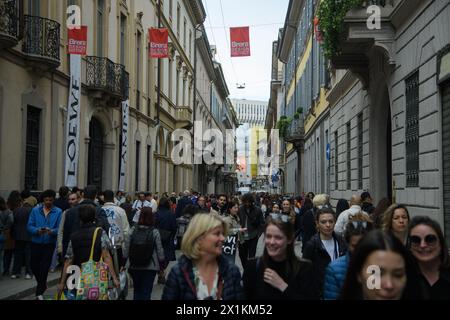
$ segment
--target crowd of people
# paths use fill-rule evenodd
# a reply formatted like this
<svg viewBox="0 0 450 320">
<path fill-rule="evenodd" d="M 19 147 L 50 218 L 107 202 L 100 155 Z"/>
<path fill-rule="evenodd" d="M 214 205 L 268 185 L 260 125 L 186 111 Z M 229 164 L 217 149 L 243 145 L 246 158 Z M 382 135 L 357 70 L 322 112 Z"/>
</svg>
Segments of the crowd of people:
<svg viewBox="0 0 450 320">
<path fill-rule="evenodd" d="M 187 190 L 179 194 L 173 193 L 156 194 L 141 192 L 133 195 L 107 190 L 99 192 L 95 186 L 87 186 L 83 189 L 60 187 L 57 198 L 55 190 L 47 190 L 41 193 L 38 200 L 27 191 L 12 191 L 6 201 L 0 197 L 0 273 L 3 277 L 36 279 L 36 299 L 42 300 L 47 287 L 48 272 L 54 270 L 59 263 L 62 267 L 57 294 L 75 298 L 84 291 L 66 288 L 70 265 L 82 268 L 89 261 L 104 263 L 110 282 L 110 290 L 115 288 L 117 295 L 85 295 L 91 297 L 125 298 L 127 274 L 132 278 L 134 300 L 151 300 L 154 281 L 164 285 L 162 300 L 319 299 L 450 299 L 450 263 L 448 249 L 440 224 L 429 217 L 419 216 L 411 217 L 406 206 L 381 199 L 375 207 L 368 191 L 347 199 L 338 199 L 334 208 L 328 195 L 308 193 L 294 197 L 268 194 L 203 195 Z M 262 256 L 256 257 L 257 243 L 264 234 L 264 248 Z M 170 261 L 177 261 L 170 271 L 166 272 Z M 301 246 L 301 257 L 295 251 L 295 246 Z M 177 260 L 176 249 L 181 249 L 181 255 Z M 238 268 L 237 256 L 243 268 Z"/>
</svg>

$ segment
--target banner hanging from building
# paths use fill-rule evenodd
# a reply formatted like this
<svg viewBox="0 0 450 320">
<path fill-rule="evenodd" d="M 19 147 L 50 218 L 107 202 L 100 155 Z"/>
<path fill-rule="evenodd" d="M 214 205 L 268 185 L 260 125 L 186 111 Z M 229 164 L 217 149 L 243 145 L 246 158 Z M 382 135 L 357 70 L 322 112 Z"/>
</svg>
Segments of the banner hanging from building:
<svg viewBox="0 0 450 320">
<path fill-rule="evenodd" d="M 150 53 L 150 58 L 168 58 L 168 28 L 150 28 L 149 31 Z"/>
<path fill-rule="evenodd" d="M 320 30 L 320 22 L 318 17 L 314 17 L 314 32 L 315 38 L 317 42 L 321 43 L 323 39 L 322 34 Z"/>
<path fill-rule="evenodd" d="M 81 27 L 77 29 L 77 28 L 68 29 L 68 53 L 70 54 L 81 55 L 86 55 L 87 41 L 87 26 L 81 26 Z"/>
<path fill-rule="evenodd" d="M 128 134 L 129 112 L 129 100 L 125 100 L 127 101 L 122 102 L 122 130 L 121 153 L 120 170 L 119 181 L 119 185 L 118 190 L 125 191 L 125 182 L 126 166 L 127 160 Z"/>
<path fill-rule="evenodd" d="M 231 27 L 230 30 L 230 37 L 231 57 L 239 57 L 250 56 L 250 46 L 249 31 L 249 27 Z"/>
<path fill-rule="evenodd" d="M 70 88 L 68 101 L 66 129 L 65 168 L 65 185 L 69 187 L 73 187 L 78 185 L 77 180 L 77 174 L 79 154 L 80 126 L 80 110 L 81 82 L 81 55 L 77 54 L 70 54 Z"/>
</svg>

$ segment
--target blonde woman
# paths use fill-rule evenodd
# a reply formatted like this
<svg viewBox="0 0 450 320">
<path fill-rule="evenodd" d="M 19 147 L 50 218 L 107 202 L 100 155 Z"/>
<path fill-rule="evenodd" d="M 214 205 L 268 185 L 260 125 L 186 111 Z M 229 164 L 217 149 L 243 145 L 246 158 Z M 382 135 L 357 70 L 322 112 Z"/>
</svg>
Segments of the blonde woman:
<svg viewBox="0 0 450 320">
<path fill-rule="evenodd" d="M 385 212 L 383 216 L 383 220 L 382 227 L 383 230 L 392 232 L 404 245 L 406 245 L 408 229 L 410 218 L 409 213 L 407 209 L 404 205 L 396 204 L 391 204 Z"/>
<path fill-rule="evenodd" d="M 222 256 L 222 246 L 228 231 L 228 225 L 221 217 L 216 214 L 203 214 L 201 213 L 194 216 L 190 222 L 182 240 L 181 248 L 183 255 L 178 259 L 178 263 L 173 267 L 168 277 L 162 296 L 162 300 L 239 300 L 243 299 L 243 291 L 240 284 L 241 276 L 238 268 Z"/>
</svg>

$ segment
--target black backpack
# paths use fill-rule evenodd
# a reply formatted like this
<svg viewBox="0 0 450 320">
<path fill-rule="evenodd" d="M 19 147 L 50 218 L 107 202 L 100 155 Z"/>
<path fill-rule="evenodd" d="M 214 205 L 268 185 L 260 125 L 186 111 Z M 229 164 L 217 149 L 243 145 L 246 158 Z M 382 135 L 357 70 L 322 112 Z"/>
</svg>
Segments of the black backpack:
<svg viewBox="0 0 450 320">
<path fill-rule="evenodd" d="M 155 244 L 154 237 L 153 233 L 154 227 L 142 226 L 137 226 L 132 235 L 130 241 L 129 258 L 131 267 L 146 267 L 149 265 L 152 258 Z"/>
</svg>

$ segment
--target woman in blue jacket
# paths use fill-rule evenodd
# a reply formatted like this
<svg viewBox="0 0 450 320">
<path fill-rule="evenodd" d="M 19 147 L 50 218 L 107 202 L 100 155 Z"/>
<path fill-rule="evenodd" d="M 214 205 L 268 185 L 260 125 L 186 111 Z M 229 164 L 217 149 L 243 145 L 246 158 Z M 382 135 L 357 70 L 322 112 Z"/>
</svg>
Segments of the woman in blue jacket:
<svg viewBox="0 0 450 320">
<path fill-rule="evenodd" d="M 324 300 L 336 300 L 339 296 L 341 290 L 343 286 L 351 255 L 361 238 L 373 228 L 372 221 L 366 216 L 362 214 L 359 214 L 351 217 L 346 227 L 344 234 L 344 238 L 348 246 L 347 254 L 330 263 L 326 269 L 325 275 L 324 292 Z"/>
<path fill-rule="evenodd" d="M 216 214 L 197 214 L 192 219 L 183 237 L 181 248 L 183 254 L 179 259 L 177 264 L 172 268 L 163 291 L 162 300 L 239 300 L 243 299 L 243 291 L 240 283 L 241 277 L 238 267 L 230 263 L 227 259 L 222 256 L 222 247 L 228 229 L 228 225 L 221 217 Z"/>
</svg>

